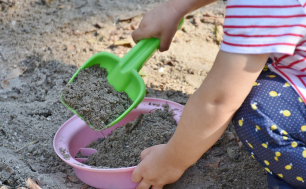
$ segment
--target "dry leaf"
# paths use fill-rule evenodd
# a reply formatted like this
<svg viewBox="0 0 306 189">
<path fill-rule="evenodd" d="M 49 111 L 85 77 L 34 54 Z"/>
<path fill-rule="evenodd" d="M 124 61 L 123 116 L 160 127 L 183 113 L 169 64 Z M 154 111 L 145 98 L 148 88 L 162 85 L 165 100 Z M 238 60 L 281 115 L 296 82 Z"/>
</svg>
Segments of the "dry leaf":
<svg viewBox="0 0 306 189">
<path fill-rule="evenodd" d="M 184 18 L 189 19 L 190 19 L 194 17 L 194 14 L 189 14 Z"/>
<path fill-rule="evenodd" d="M 120 41 L 116 41 L 114 44 L 114 45 L 119 46 L 133 47 L 132 46 L 132 45 L 130 41 L 126 40 L 118 40 Z"/>
<path fill-rule="evenodd" d="M 165 63 L 170 66 L 175 66 L 176 65 L 175 61 L 170 60 Z"/>
<path fill-rule="evenodd" d="M 90 186 L 87 185 L 85 185 L 80 187 L 83 189 L 86 189 Z"/>
<path fill-rule="evenodd" d="M 68 178 L 71 182 L 76 183 L 79 181 L 77 179 L 73 177 L 68 175 Z"/>
<path fill-rule="evenodd" d="M 104 25 L 102 23 L 98 22 L 94 25 L 99 28 L 99 29 L 104 27 Z"/>
<path fill-rule="evenodd" d="M 136 29 L 138 24 L 134 23 L 136 24 L 131 24 L 130 27 L 131 30 L 135 30 Z"/>
<path fill-rule="evenodd" d="M 222 158 L 218 157 L 215 163 L 206 165 L 206 167 L 212 167 L 216 169 L 217 169 L 221 160 L 221 159 Z"/>
<path fill-rule="evenodd" d="M 134 15 L 136 16 L 128 17 L 122 17 L 118 19 L 118 22 L 120 22 L 129 21 L 127 22 L 133 21 L 131 20 L 137 16 L 139 15 Z"/>
<path fill-rule="evenodd" d="M 88 38 L 87 43 L 89 43 L 89 44 L 97 42 L 97 40 L 92 38 L 93 39 L 89 39 Z"/>
<path fill-rule="evenodd" d="M 24 69 L 17 67 L 19 68 L 13 69 L 13 71 L 12 72 L 8 74 L 4 80 L 9 80 L 19 76 L 20 75 L 22 75 L 26 70 L 26 68 L 22 68 Z"/>
<path fill-rule="evenodd" d="M 206 23 L 214 23 L 215 21 L 215 19 L 210 17 L 203 17 L 202 19 L 201 17 L 201 22 Z"/>
<path fill-rule="evenodd" d="M 0 189 L 10 189 L 6 186 L 2 186 Z"/>
<path fill-rule="evenodd" d="M 29 177 L 26 181 L 26 186 L 30 189 L 43 189 L 34 182 L 36 181 L 34 181 L 30 178 Z"/>
<path fill-rule="evenodd" d="M 61 9 L 65 7 L 65 5 L 59 5 L 58 8 Z"/>
<path fill-rule="evenodd" d="M 10 82 L 6 80 L 2 82 L 1 83 L 1 87 L 4 89 L 9 89 L 10 87 Z"/>
<path fill-rule="evenodd" d="M 203 16 L 208 17 L 216 17 L 214 15 L 206 12 L 207 13 L 203 13 Z"/>
</svg>

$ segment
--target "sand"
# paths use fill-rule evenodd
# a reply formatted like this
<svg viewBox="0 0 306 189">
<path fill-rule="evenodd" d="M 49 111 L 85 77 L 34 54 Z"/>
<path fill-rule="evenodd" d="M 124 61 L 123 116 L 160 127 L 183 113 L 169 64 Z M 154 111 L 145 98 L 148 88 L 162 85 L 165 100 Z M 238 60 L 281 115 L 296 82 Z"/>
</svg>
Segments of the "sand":
<svg viewBox="0 0 306 189">
<path fill-rule="evenodd" d="M 71 107 L 82 117 L 85 122 L 95 130 L 99 131 L 104 129 L 117 118 L 128 109 L 133 102 L 128 96 L 125 92 L 119 92 L 114 89 L 108 82 L 106 77 L 107 73 L 106 69 L 98 67 L 100 65 L 96 65 L 91 67 L 87 68 L 81 70 L 75 78 L 72 83 L 68 84 L 63 91 L 62 96 L 63 101 L 70 107 Z"/>
<path fill-rule="evenodd" d="M 169 111 L 169 107 L 166 103 L 164 106 L 165 108 L 164 110 L 158 109 L 152 112 L 153 113 L 142 114 L 133 121 L 128 123 L 122 127 L 120 127 L 113 131 L 111 135 L 106 137 L 102 142 L 95 141 L 88 146 L 97 150 L 97 152 L 89 157 L 85 164 L 90 165 L 95 167 L 108 168 L 115 168 L 135 166 L 139 164 L 141 160 L 140 155 L 141 151 L 145 149 L 154 145 L 164 144 L 168 142 L 174 133 L 176 128 L 176 122 L 173 118 L 173 113 Z"/>
<path fill-rule="evenodd" d="M 64 188 L 75 189 L 81 188 L 93 189 L 77 179 L 71 166 L 66 165 L 55 153 L 53 147 L 53 139 L 56 132 L 61 125 L 74 115 L 60 101 L 60 95 L 71 77 L 84 62 L 97 52 L 109 52 L 121 57 L 129 51 L 134 44 L 127 46 L 117 46 L 113 44 L 117 41 L 131 41 L 131 32 L 138 25 L 143 13 L 166 0 L 146 0 L 98 1 L 70 0 L 49 1 L 31 1 L 9 0 L 13 6 L 0 2 L 0 83 L 5 83 L 5 89 L 0 86 L 0 186 L 4 185 L 14 188 L 25 187 L 25 178 L 37 178 L 44 189 Z M 219 35 L 223 33 L 211 17 L 204 17 L 205 12 L 223 19 L 226 5 L 222 0 L 193 13 L 185 19 L 183 29 L 179 30 L 174 38 L 169 51 L 161 53 L 157 52 L 143 67 L 140 72 L 145 82 L 147 90 L 146 96 L 171 100 L 184 105 L 190 96 L 200 85 L 210 70 L 219 49 L 217 41 L 216 27 Z M 246 151 L 240 144 L 232 125 L 228 126 L 226 132 L 214 146 L 203 155 L 201 159 L 184 174 L 181 180 L 167 187 L 187 189 L 212 188 L 267 188 L 265 171 Z M 120 19 L 128 19 L 125 21 L 117 21 Z M 201 21 L 196 23 L 197 18 Z"/>
</svg>

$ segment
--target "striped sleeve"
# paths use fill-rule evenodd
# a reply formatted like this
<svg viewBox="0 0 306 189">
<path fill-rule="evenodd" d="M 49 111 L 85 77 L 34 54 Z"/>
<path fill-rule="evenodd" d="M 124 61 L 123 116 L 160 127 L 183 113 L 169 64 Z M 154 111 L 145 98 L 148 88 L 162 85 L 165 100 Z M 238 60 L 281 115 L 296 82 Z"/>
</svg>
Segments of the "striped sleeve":
<svg viewBox="0 0 306 189">
<path fill-rule="evenodd" d="M 299 1 L 301 4 L 306 14 L 306 0 L 299 0 Z"/>
<path fill-rule="evenodd" d="M 253 54 L 272 53 L 294 54 L 297 46 L 306 34 L 306 12 L 303 6 L 304 0 L 268 0 L 258 0 L 254 1 L 244 0 L 228 0 L 227 3 L 226 13 L 224 25 L 224 34 L 223 41 L 221 45 L 221 50 L 228 52 L 235 53 Z"/>
</svg>

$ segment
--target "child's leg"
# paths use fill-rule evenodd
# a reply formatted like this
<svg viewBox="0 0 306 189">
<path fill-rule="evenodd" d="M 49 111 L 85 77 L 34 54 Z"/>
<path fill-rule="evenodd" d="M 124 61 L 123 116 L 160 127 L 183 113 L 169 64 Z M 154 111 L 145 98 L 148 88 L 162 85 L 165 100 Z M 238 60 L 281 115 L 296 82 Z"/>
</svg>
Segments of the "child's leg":
<svg viewBox="0 0 306 189">
<path fill-rule="evenodd" d="M 267 177 L 268 185 L 269 189 L 295 189 L 285 181 L 279 177 L 279 176 L 267 173 Z"/>
<path fill-rule="evenodd" d="M 233 121 L 237 133 L 246 148 L 256 160 L 263 165 L 270 176 L 268 177 L 269 187 L 274 189 L 274 183 L 282 184 L 282 180 L 290 184 L 286 188 L 292 187 L 297 188 L 306 188 L 306 107 L 303 101 L 290 85 L 281 77 L 265 68 L 259 77 L 250 93 L 243 104 L 234 116 Z M 285 186 L 279 186 L 279 188 L 285 188 Z M 280 179 L 275 179 L 277 177 Z"/>
</svg>

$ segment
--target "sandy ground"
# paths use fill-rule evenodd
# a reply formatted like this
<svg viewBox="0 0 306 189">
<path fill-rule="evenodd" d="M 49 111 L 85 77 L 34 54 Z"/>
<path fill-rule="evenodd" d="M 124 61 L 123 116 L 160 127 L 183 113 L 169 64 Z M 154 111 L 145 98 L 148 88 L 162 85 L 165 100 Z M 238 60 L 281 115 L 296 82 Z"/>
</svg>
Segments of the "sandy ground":
<svg viewBox="0 0 306 189">
<path fill-rule="evenodd" d="M 5 185 L 12 188 L 25 187 L 25 179 L 32 178 L 43 188 L 91 188 L 77 179 L 71 167 L 62 162 L 56 155 L 53 149 L 52 140 L 58 128 L 73 115 L 70 111 L 62 105 L 59 98 L 62 90 L 78 67 L 94 54 L 101 51 L 111 52 L 121 57 L 134 46 L 130 36 L 133 29 L 138 25 L 143 12 L 164 1 L 160 0 L 108 0 L 52 0 L 2 0 L 0 4 L 0 150 L 0 186 Z M 199 86 L 209 71 L 217 54 L 222 34 L 222 28 L 218 23 L 223 21 L 225 4 L 222 0 L 188 15 L 184 26 L 173 39 L 173 43 L 169 51 L 164 53 L 156 53 L 147 63 L 140 72 L 147 87 L 147 96 L 168 99 L 185 105 L 188 98 Z M 178 182 L 171 185 L 166 188 L 186 188 L 190 189 L 207 188 L 267 188 L 265 172 L 256 161 L 252 159 L 239 142 L 232 125 L 230 125 L 226 132 L 214 146 L 183 176 L 188 182 Z"/>
</svg>

